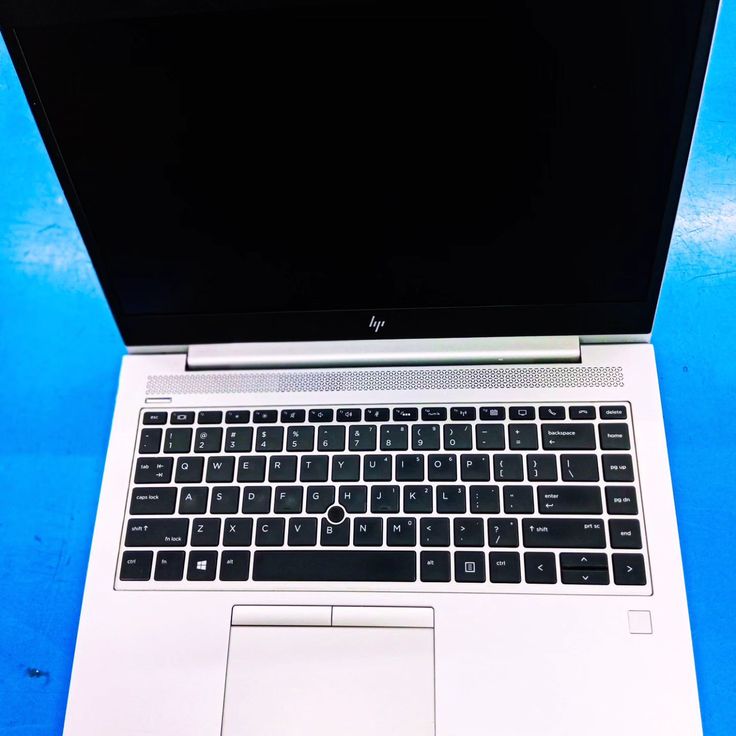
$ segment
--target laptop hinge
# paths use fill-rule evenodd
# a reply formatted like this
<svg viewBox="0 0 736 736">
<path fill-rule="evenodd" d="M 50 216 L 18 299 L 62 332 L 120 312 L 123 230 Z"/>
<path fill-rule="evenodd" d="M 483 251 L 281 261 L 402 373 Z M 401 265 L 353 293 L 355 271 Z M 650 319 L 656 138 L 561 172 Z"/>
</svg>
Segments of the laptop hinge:
<svg viewBox="0 0 736 736">
<path fill-rule="evenodd" d="M 380 340 L 219 344 L 190 346 L 187 355 L 187 369 L 192 370 L 249 369 L 390 366 L 547 363 L 572 363 L 581 361 L 580 342 L 578 336 L 555 336 L 551 337 L 512 337 Z"/>
</svg>

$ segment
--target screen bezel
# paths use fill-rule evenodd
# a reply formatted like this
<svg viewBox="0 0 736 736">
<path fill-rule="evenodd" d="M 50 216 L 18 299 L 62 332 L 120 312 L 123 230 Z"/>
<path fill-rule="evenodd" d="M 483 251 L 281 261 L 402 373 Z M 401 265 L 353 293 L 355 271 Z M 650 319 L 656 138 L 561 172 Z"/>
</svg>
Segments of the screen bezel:
<svg viewBox="0 0 736 736">
<path fill-rule="evenodd" d="M 97 243 L 87 222 L 83 205 L 77 194 L 33 80 L 15 29 L 22 26 L 48 23 L 150 16 L 228 9 L 228 0 L 183 3 L 170 0 L 125 3 L 125 7 L 99 7 L 85 0 L 76 3 L 73 10 L 45 0 L 39 3 L 10 2 L 0 23 L 0 28 L 50 157 L 125 344 L 132 347 L 243 342 L 326 340 L 472 337 L 555 335 L 645 335 L 651 332 L 686 167 L 718 11 L 719 0 L 704 0 L 684 111 L 646 299 L 642 301 L 584 304 L 506 305 L 473 308 L 349 310 L 236 314 L 126 315 L 114 293 L 105 268 L 103 248 Z M 382 322 L 379 332 L 371 325 Z"/>
</svg>

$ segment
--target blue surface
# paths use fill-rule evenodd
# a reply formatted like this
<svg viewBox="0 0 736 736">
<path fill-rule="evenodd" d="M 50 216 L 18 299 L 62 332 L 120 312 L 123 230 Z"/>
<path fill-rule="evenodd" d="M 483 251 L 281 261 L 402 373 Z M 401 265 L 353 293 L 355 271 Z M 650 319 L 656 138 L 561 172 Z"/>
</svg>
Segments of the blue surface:
<svg viewBox="0 0 736 736">
<path fill-rule="evenodd" d="M 0 735 L 45 736 L 61 732 L 85 573 L 123 346 L 30 115 L 6 51 L 0 42 L 0 412 Z M 705 736 L 736 735 L 736 522 L 736 314 L 736 0 L 725 0 L 654 332 L 691 615 Z"/>
</svg>

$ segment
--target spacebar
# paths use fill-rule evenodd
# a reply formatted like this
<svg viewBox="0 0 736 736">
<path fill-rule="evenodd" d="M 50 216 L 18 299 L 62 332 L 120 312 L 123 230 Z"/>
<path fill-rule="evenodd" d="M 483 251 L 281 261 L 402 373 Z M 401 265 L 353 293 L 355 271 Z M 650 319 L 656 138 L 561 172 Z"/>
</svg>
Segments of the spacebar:
<svg viewBox="0 0 736 736">
<path fill-rule="evenodd" d="M 412 582 L 416 580 L 416 553 L 412 551 L 356 551 L 352 550 L 338 551 L 319 550 L 297 551 L 256 551 L 254 556 L 253 581 L 341 581 Z"/>
</svg>

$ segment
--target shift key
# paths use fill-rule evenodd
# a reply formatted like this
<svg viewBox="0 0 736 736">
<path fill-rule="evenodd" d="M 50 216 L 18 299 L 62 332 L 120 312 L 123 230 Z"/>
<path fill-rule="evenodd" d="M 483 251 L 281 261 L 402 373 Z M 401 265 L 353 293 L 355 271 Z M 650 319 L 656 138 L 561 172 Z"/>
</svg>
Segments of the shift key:
<svg viewBox="0 0 736 736">
<path fill-rule="evenodd" d="M 530 548 L 605 548 L 606 541 L 603 521 L 599 519 L 561 519 L 539 518 L 525 518 L 522 523 L 524 546 Z"/>
<path fill-rule="evenodd" d="M 160 519 L 136 518 L 128 520 L 125 541 L 125 547 L 178 547 L 185 546 L 187 540 L 189 519 Z"/>
</svg>

